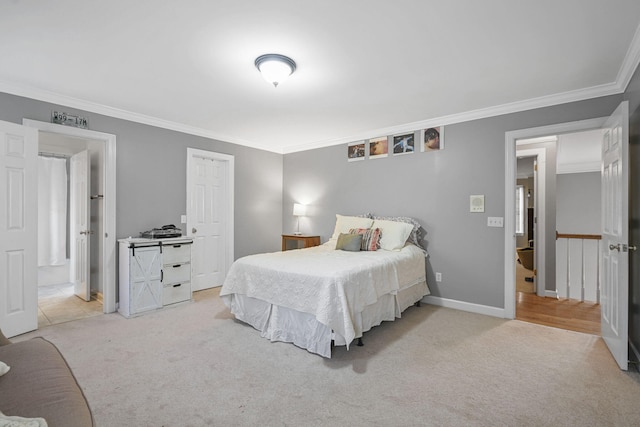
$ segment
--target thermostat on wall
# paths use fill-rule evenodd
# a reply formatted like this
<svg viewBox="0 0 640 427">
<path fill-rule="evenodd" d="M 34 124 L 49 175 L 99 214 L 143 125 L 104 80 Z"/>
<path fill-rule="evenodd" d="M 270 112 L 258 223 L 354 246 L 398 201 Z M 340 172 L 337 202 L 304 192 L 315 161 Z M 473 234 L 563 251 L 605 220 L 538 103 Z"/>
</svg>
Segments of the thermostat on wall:
<svg viewBox="0 0 640 427">
<path fill-rule="evenodd" d="M 470 198 L 470 212 L 484 212 L 484 211 L 485 199 L 484 201 L 485 196 L 483 195 L 471 195 Z"/>
</svg>

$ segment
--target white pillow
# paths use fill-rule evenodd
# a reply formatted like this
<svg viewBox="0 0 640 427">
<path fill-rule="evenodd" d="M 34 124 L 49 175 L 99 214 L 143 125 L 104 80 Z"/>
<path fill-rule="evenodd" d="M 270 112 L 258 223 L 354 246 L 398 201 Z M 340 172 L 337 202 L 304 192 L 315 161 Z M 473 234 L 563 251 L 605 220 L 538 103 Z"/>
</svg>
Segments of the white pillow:
<svg viewBox="0 0 640 427">
<path fill-rule="evenodd" d="M 1 376 L 7 373 L 10 369 L 10 367 L 3 362 L 0 361 L 0 376 Z"/>
<path fill-rule="evenodd" d="M 413 225 L 408 223 L 385 220 L 381 220 L 375 219 L 371 228 L 377 228 L 381 229 L 381 234 L 380 245 L 381 249 L 392 251 L 397 251 L 403 248 L 413 229 Z"/>
<path fill-rule="evenodd" d="M 350 229 L 355 228 L 371 228 L 373 221 L 372 219 L 364 217 L 346 216 L 336 214 L 336 223 L 335 228 L 333 234 L 331 238 L 337 240 L 341 233 L 348 234 Z"/>
</svg>

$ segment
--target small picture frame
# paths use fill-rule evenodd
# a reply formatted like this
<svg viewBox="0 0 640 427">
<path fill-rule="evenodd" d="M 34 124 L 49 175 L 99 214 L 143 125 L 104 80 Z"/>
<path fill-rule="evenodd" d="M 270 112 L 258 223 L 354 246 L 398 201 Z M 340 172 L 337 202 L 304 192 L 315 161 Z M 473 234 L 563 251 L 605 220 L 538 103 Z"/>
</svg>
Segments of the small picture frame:
<svg viewBox="0 0 640 427">
<path fill-rule="evenodd" d="M 369 158 L 372 159 L 383 158 L 388 156 L 388 136 L 383 136 L 385 137 L 380 137 L 369 139 Z"/>
<path fill-rule="evenodd" d="M 365 159 L 365 145 L 364 141 L 349 143 L 347 149 L 347 160 L 350 162 L 356 161 L 360 161 Z"/>
<path fill-rule="evenodd" d="M 444 126 L 439 126 L 435 127 L 431 127 L 420 131 L 420 142 L 421 152 L 425 152 L 434 151 L 440 150 L 444 148 Z"/>
<path fill-rule="evenodd" d="M 393 152 L 394 156 L 397 155 L 413 154 L 415 150 L 415 136 L 414 132 L 412 132 L 393 136 Z"/>
</svg>

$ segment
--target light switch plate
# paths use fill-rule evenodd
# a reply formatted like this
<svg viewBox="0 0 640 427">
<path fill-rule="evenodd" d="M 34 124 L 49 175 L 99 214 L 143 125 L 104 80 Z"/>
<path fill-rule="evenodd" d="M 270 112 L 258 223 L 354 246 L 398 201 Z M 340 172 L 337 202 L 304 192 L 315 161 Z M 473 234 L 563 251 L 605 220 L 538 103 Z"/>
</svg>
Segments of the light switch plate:
<svg viewBox="0 0 640 427">
<path fill-rule="evenodd" d="M 487 223 L 488 227 L 498 227 L 500 228 L 504 226 L 504 222 L 503 217 L 488 217 L 488 221 Z"/>
<path fill-rule="evenodd" d="M 484 212 L 485 200 L 484 201 L 485 197 L 484 195 L 471 195 L 470 198 L 470 212 L 478 213 L 479 212 Z"/>
</svg>

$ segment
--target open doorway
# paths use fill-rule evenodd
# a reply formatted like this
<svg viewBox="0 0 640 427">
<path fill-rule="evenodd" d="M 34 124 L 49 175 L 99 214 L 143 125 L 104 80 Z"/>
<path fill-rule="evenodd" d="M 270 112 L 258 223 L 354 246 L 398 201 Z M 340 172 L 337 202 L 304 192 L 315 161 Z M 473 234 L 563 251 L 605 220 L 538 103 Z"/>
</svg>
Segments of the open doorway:
<svg viewBox="0 0 640 427">
<path fill-rule="evenodd" d="M 41 131 L 39 135 L 38 160 L 38 328 L 45 326 L 103 314 L 103 287 L 100 260 L 104 222 L 102 203 L 104 189 L 104 145 L 102 141 L 68 136 L 63 134 Z M 78 188 L 87 185 L 90 203 L 84 202 L 78 195 Z M 79 230 L 77 226 L 79 213 L 85 211 L 89 221 Z M 85 247 L 78 245 L 75 235 L 80 235 L 89 244 Z M 78 159 L 86 159 L 87 165 L 83 170 L 77 166 Z M 86 279 L 78 280 L 83 274 L 82 265 L 88 262 Z M 79 282 L 86 286 L 86 290 L 79 291 Z"/>
<path fill-rule="evenodd" d="M 537 294 L 536 280 L 535 233 L 536 214 L 536 182 L 537 156 L 525 155 L 517 151 L 516 210 L 516 253 L 515 257 L 516 283 L 516 293 L 522 293 Z"/>
<path fill-rule="evenodd" d="M 590 130 L 601 129 L 606 119 L 601 118 L 509 132 L 505 134 L 507 156 L 506 161 L 506 189 L 505 198 L 507 209 L 505 216 L 505 226 L 510 230 L 516 230 L 515 213 L 518 165 L 517 159 L 522 149 L 543 148 L 546 156 L 546 169 L 544 175 L 538 167 L 539 180 L 543 174 L 546 181 L 545 185 L 533 190 L 532 195 L 536 199 L 535 208 L 534 246 L 535 256 L 534 267 L 537 292 L 529 295 L 536 298 L 523 301 L 521 293 L 516 292 L 516 272 L 514 260 L 516 252 L 516 236 L 510 232 L 505 235 L 505 318 L 516 318 L 516 306 L 523 307 L 524 302 L 538 319 L 538 323 L 549 319 L 548 312 L 544 312 L 545 308 L 538 304 L 563 302 L 569 300 L 559 300 L 557 286 L 559 282 L 557 269 L 556 236 L 556 180 L 557 166 L 556 161 L 557 147 L 555 142 L 545 142 L 539 147 L 523 145 L 526 140 L 542 140 Z M 599 308 L 594 316 L 595 322 L 599 326 Z M 557 313 L 557 305 L 550 310 Z M 573 155 L 574 160 L 581 157 Z M 545 284 L 541 286 L 543 279 Z"/>
<path fill-rule="evenodd" d="M 565 329 L 594 334 L 600 334 L 599 282 L 598 277 L 599 252 L 598 241 L 600 226 L 600 176 L 602 129 L 597 129 L 525 139 L 516 140 L 516 251 L 518 255 L 515 268 L 516 314 L 517 319 Z M 546 274 L 535 275 L 541 263 L 545 264 Z M 547 232 L 539 231 L 538 222 L 546 224 Z M 538 168 L 539 160 L 546 158 L 546 167 Z M 537 240 L 548 234 L 547 244 Z M 538 278 L 547 280 L 545 285 L 540 285 Z M 526 283 L 532 282 L 532 290 Z M 528 239 L 533 234 L 534 240 Z"/>
<path fill-rule="evenodd" d="M 47 148 L 54 152 L 71 155 L 83 149 L 89 153 L 87 163 L 91 168 L 87 175 L 94 184 L 85 191 L 86 197 L 85 213 L 89 214 L 84 228 L 78 229 L 88 236 L 90 253 L 80 265 L 86 266 L 84 277 L 90 288 L 84 293 L 90 296 L 93 291 L 96 301 L 102 299 L 101 311 L 108 314 L 117 310 L 116 269 L 116 135 L 28 119 L 23 119 L 23 126 L 38 129 L 37 139 L 40 140 L 40 134 L 44 137 L 45 145 L 37 149 L 46 152 Z M 34 303 L 33 311 L 28 314 L 36 325 L 37 311 Z M 70 236 L 68 241 L 72 249 L 75 244 Z M 77 270 L 70 264 L 70 276 Z M 70 187 L 69 193 L 75 193 Z M 73 292 L 77 292 L 76 286 Z"/>
</svg>

